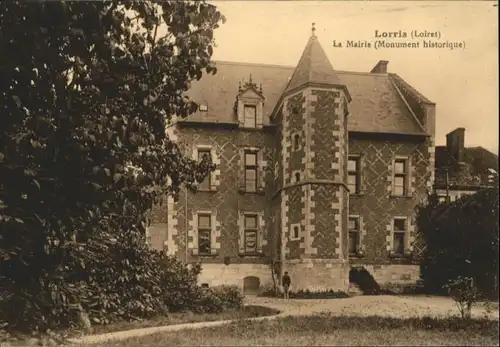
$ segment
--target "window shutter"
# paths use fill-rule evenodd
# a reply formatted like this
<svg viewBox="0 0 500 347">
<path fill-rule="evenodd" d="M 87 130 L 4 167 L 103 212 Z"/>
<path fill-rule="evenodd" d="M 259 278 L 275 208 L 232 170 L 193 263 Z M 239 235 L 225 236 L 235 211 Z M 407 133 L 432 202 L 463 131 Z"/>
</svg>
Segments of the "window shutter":
<svg viewBox="0 0 500 347">
<path fill-rule="evenodd" d="M 258 253 L 262 253 L 263 249 L 264 239 L 264 216 L 262 212 L 259 212 L 258 215 L 258 222 L 257 220 L 258 225 L 258 229 L 257 246 L 257 251 Z"/>
<path fill-rule="evenodd" d="M 192 241 L 192 255 L 198 255 L 198 250 L 199 252 L 198 245 L 198 214 L 199 213 L 195 212 L 193 214 L 193 221 L 192 226 L 193 224 Z"/>
<path fill-rule="evenodd" d="M 216 255 L 218 250 L 216 247 L 217 240 L 216 239 L 217 234 L 216 231 L 216 215 L 217 214 L 213 213 L 211 215 L 211 229 L 210 233 L 211 247 L 211 255 Z"/>
<path fill-rule="evenodd" d="M 215 170 L 211 173 L 211 177 L 210 181 L 211 183 L 210 190 L 213 191 L 217 191 L 217 190 L 220 185 L 220 160 L 215 149 L 213 147 L 211 150 L 211 155 L 213 164 L 217 165 L 216 166 Z"/>
<path fill-rule="evenodd" d="M 245 250 L 245 246 L 244 241 L 245 243 L 244 234 L 244 214 L 241 212 L 239 212 L 238 224 L 239 230 L 239 252 L 240 254 L 244 254 Z"/>
<path fill-rule="evenodd" d="M 265 187 L 266 171 L 266 164 L 267 164 L 264 159 L 264 149 L 260 149 L 257 153 L 257 159 L 259 168 L 258 177 L 258 191 L 263 191 Z"/>
<path fill-rule="evenodd" d="M 245 152 L 244 148 L 240 148 L 239 151 L 239 164 L 238 168 L 239 176 L 238 174 L 239 185 L 239 189 L 244 192 L 245 188 Z"/>
</svg>

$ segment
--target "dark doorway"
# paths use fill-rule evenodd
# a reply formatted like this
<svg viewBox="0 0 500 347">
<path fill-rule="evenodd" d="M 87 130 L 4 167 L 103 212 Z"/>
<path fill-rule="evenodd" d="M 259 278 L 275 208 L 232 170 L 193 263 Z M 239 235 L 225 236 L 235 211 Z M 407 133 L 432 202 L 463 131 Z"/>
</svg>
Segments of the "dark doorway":
<svg viewBox="0 0 500 347">
<path fill-rule="evenodd" d="M 249 276 L 244 278 L 243 289 L 244 294 L 247 295 L 255 295 L 259 294 L 260 284 L 260 279 L 257 277 L 253 276 Z"/>
<path fill-rule="evenodd" d="M 353 267 L 349 273 L 349 282 L 354 284 L 358 286 L 358 288 L 362 291 L 364 295 L 376 295 L 380 294 L 380 287 L 374 278 L 366 268 L 362 267 Z"/>
</svg>

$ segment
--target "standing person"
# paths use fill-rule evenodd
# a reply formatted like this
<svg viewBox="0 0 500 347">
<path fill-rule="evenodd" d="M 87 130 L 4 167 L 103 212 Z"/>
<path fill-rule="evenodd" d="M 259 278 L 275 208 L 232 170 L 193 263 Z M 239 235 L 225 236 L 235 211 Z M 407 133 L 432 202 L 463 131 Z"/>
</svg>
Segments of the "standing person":
<svg viewBox="0 0 500 347">
<path fill-rule="evenodd" d="M 284 272 L 284 275 L 282 279 L 282 283 L 284 292 L 284 299 L 289 299 L 289 289 L 291 284 L 291 280 L 288 274 L 288 272 Z"/>
</svg>

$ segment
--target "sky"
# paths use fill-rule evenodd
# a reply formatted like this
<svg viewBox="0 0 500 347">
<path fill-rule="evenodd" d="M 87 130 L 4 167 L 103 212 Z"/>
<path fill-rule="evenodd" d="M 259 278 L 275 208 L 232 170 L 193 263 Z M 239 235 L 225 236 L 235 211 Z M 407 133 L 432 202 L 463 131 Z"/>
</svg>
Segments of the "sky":
<svg viewBox="0 0 500 347">
<path fill-rule="evenodd" d="M 316 27 L 316 34 L 334 68 L 338 70 L 369 72 L 379 60 L 389 60 L 388 72 L 396 73 L 436 104 L 436 145 L 445 145 L 445 134 L 459 127 L 465 127 L 465 146 L 482 146 L 498 154 L 498 17 L 498 7 L 492 6 L 498 2 L 469 1 L 436 2 L 430 1 L 383 1 L 377 2 L 349 1 L 222 1 L 209 1 L 216 5 L 228 21 L 214 32 L 216 47 L 212 58 L 216 60 L 296 66 L 311 32 L 312 22 Z M 342 42 L 349 40 L 373 41 L 376 29 L 380 32 L 405 31 L 410 35 L 411 30 L 439 32 L 439 42 L 449 41 L 465 43 L 465 49 L 414 48 L 410 49 L 396 48 L 379 49 L 367 48 L 333 48 L 333 41 Z"/>
</svg>

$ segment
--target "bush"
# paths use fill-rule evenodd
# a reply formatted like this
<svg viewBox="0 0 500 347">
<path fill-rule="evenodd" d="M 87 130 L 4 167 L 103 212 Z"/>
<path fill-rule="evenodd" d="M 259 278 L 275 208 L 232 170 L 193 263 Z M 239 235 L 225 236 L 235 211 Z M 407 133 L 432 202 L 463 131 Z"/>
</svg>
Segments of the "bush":
<svg viewBox="0 0 500 347">
<path fill-rule="evenodd" d="M 351 297 L 346 293 L 341 291 L 337 291 L 330 289 L 320 291 L 300 290 L 296 292 L 289 292 L 289 298 L 296 299 L 331 299 L 346 298 Z M 258 295 L 261 297 L 282 297 L 282 294 L 278 293 L 277 295 L 273 288 L 266 288 Z"/>
<path fill-rule="evenodd" d="M 201 291 L 201 297 L 195 308 L 195 312 L 214 313 L 220 313 L 224 311 L 241 309 L 243 306 L 244 297 L 238 287 L 223 285 L 211 288 L 203 288 Z"/>
<path fill-rule="evenodd" d="M 471 313 L 472 307 L 480 298 L 473 283 L 473 279 L 469 277 L 459 277 L 454 280 L 450 280 L 448 284 L 444 286 L 457 305 L 461 315 L 462 319 L 467 319 L 468 321 L 471 317 Z"/>
<path fill-rule="evenodd" d="M 127 234 L 119 235 L 111 241 L 107 236 L 89 238 L 85 244 L 71 243 L 64 246 L 68 256 L 63 258 L 65 265 L 56 278 L 41 278 L 30 287 L 23 289 L 6 287 L 0 301 L 0 322 L 8 322 L 8 329 L 30 332 L 62 329 L 80 326 L 91 330 L 90 324 L 107 324 L 119 321 L 128 321 L 148 318 L 182 310 L 196 310 L 202 296 L 201 288 L 197 285 L 199 273 L 201 269 L 199 265 L 189 266 L 164 254 L 150 249 L 143 234 L 131 231 Z"/>
<path fill-rule="evenodd" d="M 327 290 L 321 291 L 300 290 L 296 292 L 291 292 L 289 297 L 295 299 L 332 299 L 347 298 L 350 296 L 344 292 L 340 291 L 335 291 L 331 289 Z"/>
<path fill-rule="evenodd" d="M 259 294 L 257 295 L 260 297 L 279 297 L 280 295 L 280 294 L 279 290 L 277 290 L 272 286 L 267 286 L 263 288 L 262 288 Z"/>
<path fill-rule="evenodd" d="M 202 291 L 198 284 L 198 277 L 201 271 L 201 266 L 197 264 L 189 266 L 171 257 L 164 257 L 160 259 L 161 269 L 161 286 L 163 293 L 163 302 L 170 312 L 178 312 L 184 310 L 195 310 L 202 295 Z"/>
</svg>

